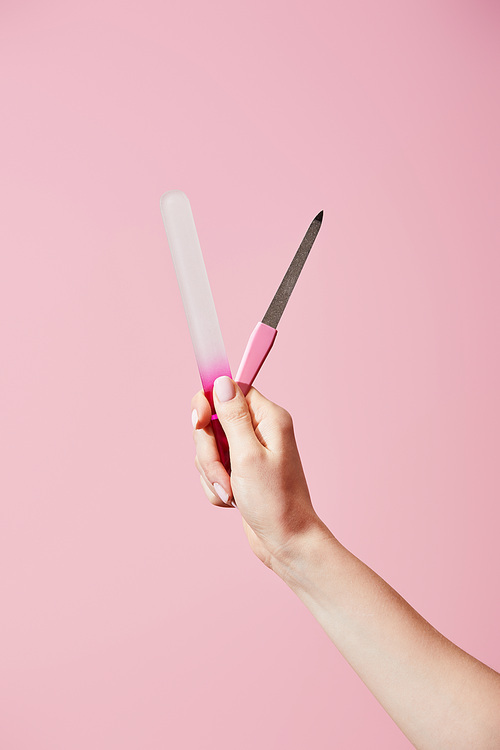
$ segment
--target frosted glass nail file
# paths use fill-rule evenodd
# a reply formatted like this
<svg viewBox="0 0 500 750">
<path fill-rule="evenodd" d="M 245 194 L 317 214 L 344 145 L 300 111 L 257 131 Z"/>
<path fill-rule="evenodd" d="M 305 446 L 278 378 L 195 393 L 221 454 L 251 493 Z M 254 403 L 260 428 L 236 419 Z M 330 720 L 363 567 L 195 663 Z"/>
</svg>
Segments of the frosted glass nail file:
<svg viewBox="0 0 500 750">
<path fill-rule="evenodd" d="M 219 324 L 190 204 L 186 194 L 178 189 L 163 193 L 160 203 L 162 216 L 186 315 L 203 388 L 211 404 L 213 413 L 213 386 L 215 378 L 225 375 L 232 377 Z M 229 468 L 229 454 L 226 438 L 218 420 L 214 419 L 212 423 L 221 458 L 226 467 Z"/>
</svg>

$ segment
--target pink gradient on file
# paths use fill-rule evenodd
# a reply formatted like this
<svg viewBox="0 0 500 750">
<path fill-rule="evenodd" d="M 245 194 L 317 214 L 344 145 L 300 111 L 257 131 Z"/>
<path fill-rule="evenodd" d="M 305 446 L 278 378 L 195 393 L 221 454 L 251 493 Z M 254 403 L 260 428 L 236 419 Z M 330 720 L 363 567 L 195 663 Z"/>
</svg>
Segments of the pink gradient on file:
<svg viewBox="0 0 500 750">
<path fill-rule="evenodd" d="M 230 474 L 230 464 L 229 447 L 227 438 L 217 417 L 215 410 L 213 398 L 213 386 L 216 379 L 221 376 L 227 376 L 232 378 L 232 376 L 228 360 L 219 360 L 217 364 L 205 368 L 199 365 L 199 371 L 204 392 L 211 406 L 212 412 L 212 427 L 219 452 L 220 459 L 226 469 Z"/>
<path fill-rule="evenodd" d="M 206 366 L 198 361 L 198 367 L 203 389 L 207 393 L 212 392 L 214 382 L 218 377 L 225 376 L 232 378 L 230 366 L 227 358 L 217 360 L 217 361 Z"/>
<path fill-rule="evenodd" d="M 212 395 L 213 381 L 220 375 L 231 375 L 230 370 L 198 236 L 190 203 L 186 194 L 180 190 L 170 190 L 163 194 L 160 201 L 161 212 L 191 337 L 193 347 L 204 390 L 211 404 L 214 414 Z M 228 445 L 221 426 L 214 423 L 214 433 L 221 459 L 226 469 L 230 471 Z"/>
</svg>

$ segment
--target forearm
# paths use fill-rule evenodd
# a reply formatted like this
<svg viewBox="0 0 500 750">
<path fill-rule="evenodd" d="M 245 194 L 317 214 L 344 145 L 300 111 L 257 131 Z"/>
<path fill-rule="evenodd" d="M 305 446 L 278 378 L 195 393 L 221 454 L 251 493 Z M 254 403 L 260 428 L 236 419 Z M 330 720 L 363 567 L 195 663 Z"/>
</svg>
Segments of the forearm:
<svg viewBox="0 0 500 750">
<path fill-rule="evenodd" d="M 340 544 L 323 524 L 319 523 L 296 541 L 273 562 L 272 568 L 302 600 L 339 650 L 377 699 L 414 745 L 421 750 L 471 750 L 498 750 L 500 746 L 500 675 L 461 650 L 439 633 L 381 578 Z"/>
</svg>

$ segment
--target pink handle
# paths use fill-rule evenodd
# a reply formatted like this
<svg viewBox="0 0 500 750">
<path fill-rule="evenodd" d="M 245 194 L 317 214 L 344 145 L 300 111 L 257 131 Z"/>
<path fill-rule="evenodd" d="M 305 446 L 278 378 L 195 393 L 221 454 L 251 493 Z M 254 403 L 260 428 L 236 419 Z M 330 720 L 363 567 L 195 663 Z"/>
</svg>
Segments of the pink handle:
<svg viewBox="0 0 500 750">
<path fill-rule="evenodd" d="M 254 329 L 249 339 L 239 367 L 235 379 L 243 392 L 246 395 L 268 354 L 273 344 L 277 334 L 277 330 L 261 322 L 259 322 Z"/>
</svg>

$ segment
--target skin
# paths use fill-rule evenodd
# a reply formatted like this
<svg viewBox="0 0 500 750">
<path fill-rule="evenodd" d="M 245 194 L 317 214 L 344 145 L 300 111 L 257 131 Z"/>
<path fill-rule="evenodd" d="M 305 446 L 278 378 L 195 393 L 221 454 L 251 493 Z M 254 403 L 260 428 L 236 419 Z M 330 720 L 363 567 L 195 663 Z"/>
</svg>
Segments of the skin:
<svg viewBox="0 0 500 750">
<path fill-rule="evenodd" d="M 212 504 L 225 508 L 238 507 L 251 549 L 258 558 L 284 580 L 309 609 L 332 641 L 417 750 L 500 750 L 500 675 L 453 644 L 436 630 L 378 575 L 341 545 L 318 516 L 313 508 L 296 443 L 291 415 L 252 388 L 245 398 L 237 385 L 228 378 L 219 378 L 215 385 L 214 402 L 219 419 L 228 439 L 231 458 L 231 477 L 220 462 L 212 430 L 210 406 L 202 391 L 192 401 L 196 464 L 205 493 Z"/>
</svg>

